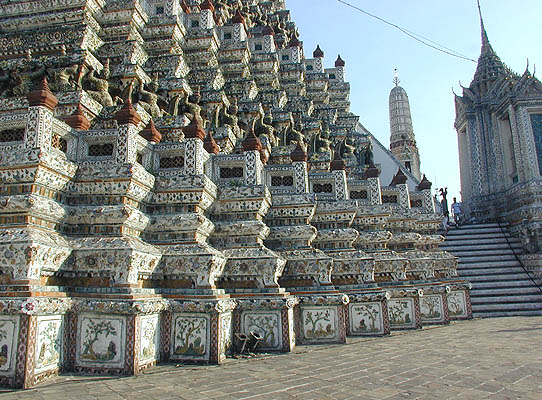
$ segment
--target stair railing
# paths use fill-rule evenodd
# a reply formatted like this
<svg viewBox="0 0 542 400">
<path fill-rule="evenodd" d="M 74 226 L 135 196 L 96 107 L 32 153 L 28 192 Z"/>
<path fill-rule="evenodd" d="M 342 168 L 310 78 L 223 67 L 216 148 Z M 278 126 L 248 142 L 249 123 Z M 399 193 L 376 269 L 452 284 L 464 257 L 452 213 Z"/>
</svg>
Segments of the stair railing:
<svg viewBox="0 0 542 400">
<path fill-rule="evenodd" d="M 507 233 L 501 224 L 501 223 L 498 218 L 496 221 L 500 229 L 504 236 L 509 248 L 511 249 L 517 261 L 518 261 L 522 268 L 529 278 L 542 294 L 542 287 L 538 284 L 536 279 L 534 279 L 531 272 L 527 269 L 517 253 L 510 243 Z"/>
</svg>

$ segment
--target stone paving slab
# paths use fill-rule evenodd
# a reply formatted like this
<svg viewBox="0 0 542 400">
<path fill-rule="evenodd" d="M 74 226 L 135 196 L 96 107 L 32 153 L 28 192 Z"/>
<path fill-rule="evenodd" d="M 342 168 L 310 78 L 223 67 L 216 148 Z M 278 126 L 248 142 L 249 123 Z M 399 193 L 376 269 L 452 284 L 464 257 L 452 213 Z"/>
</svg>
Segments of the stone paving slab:
<svg viewBox="0 0 542 400">
<path fill-rule="evenodd" d="M 457 322 L 449 326 L 425 328 L 420 331 L 398 333 L 382 338 L 349 338 L 348 343 L 341 345 L 299 346 L 293 354 L 269 355 L 247 359 L 230 359 L 222 366 L 161 365 L 138 377 L 96 377 L 65 375 L 32 390 L 7 392 L 1 395 L 1 399 L 56 399 L 99 400 L 234 399 L 367 399 L 525 399 L 542 400 L 542 317 L 511 317 Z"/>
</svg>

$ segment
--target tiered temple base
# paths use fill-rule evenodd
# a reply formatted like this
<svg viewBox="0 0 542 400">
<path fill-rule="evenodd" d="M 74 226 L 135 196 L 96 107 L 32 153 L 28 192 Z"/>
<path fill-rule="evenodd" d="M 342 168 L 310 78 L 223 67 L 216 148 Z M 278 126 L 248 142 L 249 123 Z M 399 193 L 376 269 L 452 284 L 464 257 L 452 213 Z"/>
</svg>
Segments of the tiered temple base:
<svg viewBox="0 0 542 400">
<path fill-rule="evenodd" d="M 457 279 L 455 258 L 438 250 L 440 218 L 435 213 L 430 181 L 409 181 L 400 168 L 388 187 L 379 177 L 386 165 L 375 165 L 370 137 L 349 109 L 349 84 L 345 80 L 345 62 L 339 57 L 332 68 L 324 68 L 324 52 L 318 47 L 311 56 L 305 52 L 283 0 L 80 1 L 75 10 L 70 1 L 0 0 L 0 386 L 29 388 L 59 373 L 134 375 L 160 362 L 220 364 L 236 347 L 238 339 L 252 337 L 251 350 L 287 352 L 297 344 L 345 343 L 347 336 L 383 336 L 396 329 L 409 329 L 471 317 L 469 286 Z"/>
</svg>

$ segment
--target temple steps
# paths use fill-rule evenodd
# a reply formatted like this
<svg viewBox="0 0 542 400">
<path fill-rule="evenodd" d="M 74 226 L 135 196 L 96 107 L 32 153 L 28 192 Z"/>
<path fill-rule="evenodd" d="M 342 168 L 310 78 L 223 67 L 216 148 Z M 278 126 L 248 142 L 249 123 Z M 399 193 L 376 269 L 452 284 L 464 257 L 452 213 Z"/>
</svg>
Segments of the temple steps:
<svg viewBox="0 0 542 400">
<path fill-rule="evenodd" d="M 522 253 L 521 242 L 507 233 L 502 231 L 498 224 L 481 224 L 463 226 L 458 229 L 450 228 L 445 241 L 440 248 L 449 252 L 458 258 L 458 275 L 472 283 L 471 298 L 473 313 L 474 317 L 488 317 L 542 315 L 542 292 L 534 283 L 521 265 L 516 256 Z"/>
</svg>

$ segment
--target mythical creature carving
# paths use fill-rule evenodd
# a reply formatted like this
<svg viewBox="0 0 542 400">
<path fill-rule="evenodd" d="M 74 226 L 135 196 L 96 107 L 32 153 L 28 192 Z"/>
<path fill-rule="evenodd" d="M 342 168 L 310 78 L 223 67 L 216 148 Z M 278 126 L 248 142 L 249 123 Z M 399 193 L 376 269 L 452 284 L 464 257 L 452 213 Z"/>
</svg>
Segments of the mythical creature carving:
<svg viewBox="0 0 542 400">
<path fill-rule="evenodd" d="M 239 118 L 237 117 L 238 107 L 236 101 L 233 101 L 227 109 L 224 107 L 220 107 L 219 114 L 219 126 L 229 126 L 233 130 L 236 135 L 240 136 Z"/>
<path fill-rule="evenodd" d="M 346 137 L 341 143 L 340 150 L 341 158 L 346 159 L 348 159 L 353 156 L 355 151 L 354 140 L 350 137 Z"/>
<path fill-rule="evenodd" d="M 42 79 L 46 72 L 46 68 L 45 65 L 33 61 L 29 61 L 25 65 L 17 67 L 10 75 L 11 78 L 9 83 L 12 87 L 12 92 L 14 96 L 24 96 L 30 92 L 34 88 L 35 84 Z"/>
<path fill-rule="evenodd" d="M 271 145 L 276 146 L 277 144 L 277 139 L 274 133 L 274 128 L 272 125 L 272 117 L 269 113 L 265 114 L 260 112 L 258 117 L 255 121 L 255 135 L 259 137 L 260 136 L 264 136 L 268 140 Z"/>
<path fill-rule="evenodd" d="M 285 140 L 284 144 L 286 145 L 293 144 L 304 141 L 304 137 L 302 133 L 302 131 L 303 127 L 301 122 L 298 122 L 296 125 L 293 120 L 291 121 L 290 121 L 289 125 L 286 129 L 285 134 Z"/>
<path fill-rule="evenodd" d="M 181 91 L 172 98 L 169 102 L 167 108 L 168 113 L 173 116 L 184 115 L 191 120 L 195 117 L 201 121 L 202 127 L 204 124 L 202 114 L 202 109 L 199 103 L 201 99 L 201 96 L 198 89 L 192 96 L 188 96 L 188 95 L 185 91 Z"/>
<path fill-rule="evenodd" d="M 114 99 L 109 92 L 109 80 L 110 76 L 109 59 L 108 59 L 105 64 L 101 72 L 101 76 L 97 77 L 96 75 L 96 71 L 93 69 L 88 73 L 87 78 L 88 83 L 93 86 L 95 90 L 87 90 L 87 92 L 92 98 L 105 107 L 116 106 L 119 102 L 122 103 L 122 99 L 117 96 L 116 95 Z"/>
<path fill-rule="evenodd" d="M 327 124 L 323 124 L 321 131 L 315 138 L 315 146 L 316 152 L 321 153 L 331 153 L 331 141 L 329 138 L 329 131 L 330 133 L 329 127 Z"/>
<path fill-rule="evenodd" d="M 68 91 L 82 88 L 82 83 L 84 68 L 82 65 L 70 63 L 69 59 L 65 58 L 52 63 L 53 65 L 47 69 L 48 80 L 51 90 L 56 91 Z"/>
<path fill-rule="evenodd" d="M 143 108 L 146 112 L 150 114 L 153 118 L 157 118 L 161 117 L 164 113 L 163 107 L 164 109 L 167 103 L 166 99 L 158 94 L 159 85 L 157 75 L 147 86 L 148 90 L 145 89 L 145 84 L 139 79 L 138 92 L 139 98 L 138 102 Z"/>
</svg>

